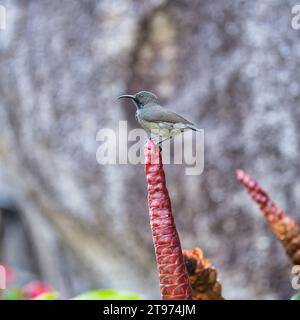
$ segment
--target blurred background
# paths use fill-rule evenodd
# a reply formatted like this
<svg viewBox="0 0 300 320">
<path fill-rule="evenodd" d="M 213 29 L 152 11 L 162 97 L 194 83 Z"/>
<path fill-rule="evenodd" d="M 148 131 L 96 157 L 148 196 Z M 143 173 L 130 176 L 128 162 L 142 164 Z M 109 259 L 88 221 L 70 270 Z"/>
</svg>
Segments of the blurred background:
<svg viewBox="0 0 300 320">
<path fill-rule="evenodd" d="M 193 121 L 205 131 L 205 168 L 202 176 L 186 176 L 184 165 L 165 165 L 169 192 L 183 248 L 201 247 L 218 270 L 226 299 L 288 299 L 292 293 L 289 265 L 281 246 L 269 229 L 257 208 L 235 178 L 235 170 L 242 167 L 260 182 L 282 209 L 299 221 L 300 177 L 299 157 L 300 93 L 299 78 L 300 56 L 300 31 L 291 27 L 293 1 L 273 0 L 264 1 L 154 0 L 98 0 L 70 1 L 47 0 L 0 0 L 7 11 L 7 26 L 0 34 L 0 261 L 33 278 L 44 280 L 67 298 L 87 289 L 112 288 L 135 292 L 146 298 L 159 298 L 159 288 L 148 216 L 146 183 L 142 165 L 98 165 L 96 159 L 97 143 L 96 134 L 100 128 L 117 128 L 120 120 L 128 120 L 130 129 L 139 127 L 134 118 L 135 108 L 129 102 L 116 100 L 117 95 L 145 90 L 156 92 L 163 104 Z"/>
</svg>

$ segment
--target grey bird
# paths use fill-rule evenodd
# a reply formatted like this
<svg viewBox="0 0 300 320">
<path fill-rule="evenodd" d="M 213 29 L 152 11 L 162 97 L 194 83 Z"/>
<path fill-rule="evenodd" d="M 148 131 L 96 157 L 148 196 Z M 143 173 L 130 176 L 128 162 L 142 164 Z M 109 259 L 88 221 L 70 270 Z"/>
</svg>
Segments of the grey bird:
<svg viewBox="0 0 300 320">
<path fill-rule="evenodd" d="M 134 95 L 128 95 L 128 94 L 119 96 L 118 99 L 125 98 L 131 99 L 134 103 L 137 109 L 135 116 L 137 120 L 146 132 L 149 138 L 151 138 L 154 143 L 160 145 L 164 141 L 173 137 L 185 131 L 201 131 L 200 129 L 196 128 L 194 124 L 184 118 L 176 113 L 169 110 L 161 106 L 158 99 L 156 95 L 150 92 L 146 91 L 141 91 Z"/>
</svg>

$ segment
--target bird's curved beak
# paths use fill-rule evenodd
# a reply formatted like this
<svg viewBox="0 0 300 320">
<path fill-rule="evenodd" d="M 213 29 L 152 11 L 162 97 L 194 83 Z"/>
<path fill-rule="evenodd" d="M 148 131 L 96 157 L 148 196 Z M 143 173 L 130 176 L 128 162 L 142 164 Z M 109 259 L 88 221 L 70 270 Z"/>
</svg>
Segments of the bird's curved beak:
<svg viewBox="0 0 300 320">
<path fill-rule="evenodd" d="M 137 98 L 133 95 L 122 95 L 118 97 L 118 99 L 127 98 L 134 100 Z"/>
</svg>

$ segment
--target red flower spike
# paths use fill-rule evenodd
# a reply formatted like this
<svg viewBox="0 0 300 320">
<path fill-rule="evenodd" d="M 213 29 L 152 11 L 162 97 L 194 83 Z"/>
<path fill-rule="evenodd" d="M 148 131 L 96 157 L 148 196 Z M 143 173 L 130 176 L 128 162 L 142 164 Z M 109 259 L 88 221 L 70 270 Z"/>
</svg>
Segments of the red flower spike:
<svg viewBox="0 0 300 320">
<path fill-rule="evenodd" d="M 160 281 L 160 290 L 162 299 L 167 300 L 177 299 L 182 300 L 192 299 L 192 291 L 189 282 L 184 259 L 181 248 L 180 240 L 177 231 L 171 208 L 171 204 L 166 184 L 165 175 L 163 169 L 162 157 L 160 148 L 153 143 L 149 138 L 144 149 L 145 157 L 145 172 L 148 185 L 148 202 L 151 225 L 152 234 L 156 257 L 157 265 Z"/>
<path fill-rule="evenodd" d="M 237 170 L 236 174 L 237 178 L 246 189 L 254 201 L 259 205 L 260 209 L 277 237 L 282 243 L 288 256 L 295 265 L 300 265 L 300 228 L 294 220 L 287 216 L 285 212 L 279 208 L 277 206 L 270 198 L 267 193 L 263 190 L 255 180 L 250 177 L 247 173 L 242 170 Z"/>
</svg>

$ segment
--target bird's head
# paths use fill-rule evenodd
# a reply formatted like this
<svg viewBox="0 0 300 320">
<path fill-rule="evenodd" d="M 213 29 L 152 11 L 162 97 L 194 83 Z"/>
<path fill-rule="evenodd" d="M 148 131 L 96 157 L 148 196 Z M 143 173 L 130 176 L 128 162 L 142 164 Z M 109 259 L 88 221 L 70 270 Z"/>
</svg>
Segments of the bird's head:
<svg viewBox="0 0 300 320">
<path fill-rule="evenodd" d="M 127 98 L 132 99 L 138 109 L 141 109 L 145 107 L 145 106 L 149 106 L 152 104 L 160 104 L 156 95 L 150 92 L 146 91 L 141 91 L 134 95 L 122 95 L 118 97 L 118 99 L 125 98 Z"/>
</svg>

